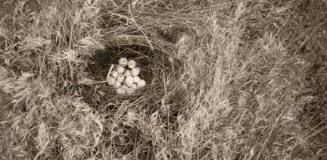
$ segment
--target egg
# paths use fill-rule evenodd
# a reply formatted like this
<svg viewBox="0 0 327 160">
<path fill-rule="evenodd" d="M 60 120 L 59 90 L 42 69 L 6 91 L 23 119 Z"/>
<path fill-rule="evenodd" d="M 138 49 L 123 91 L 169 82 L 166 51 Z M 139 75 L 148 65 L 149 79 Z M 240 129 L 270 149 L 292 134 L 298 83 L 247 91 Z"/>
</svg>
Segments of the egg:
<svg viewBox="0 0 327 160">
<path fill-rule="evenodd" d="M 117 68 L 117 72 L 120 74 L 124 73 L 125 69 L 123 66 L 118 66 Z"/>
<path fill-rule="evenodd" d="M 125 77 L 123 74 L 119 74 L 118 78 L 117 76 L 117 81 L 121 83 L 124 81 Z"/>
<path fill-rule="evenodd" d="M 111 73 L 112 77 L 117 78 L 119 74 L 118 73 L 117 71 L 112 71 Z"/>
<path fill-rule="evenodd" d="M 116 81 L 114 85 L 115 88 L 117 88 L 121 87 L 121 82 Z"/>
<path fill-rule="evenodd" d="M 126 90 L 121 87 L 120 87 L 116 89 L 117 94 L 126 94 Z"/>
<path fill-rule="evenodd" d="M 142 80 L 141 79 L 139 76 L 134 76 L 136 77 L 132 77 L 134 78 L 134 82 L 137 83 Z"/>
<path fill-rule="evenodd" d="M 114 85 L 116 80 L 115 79 L 114 77 L 110 76 L 107 78 L 107 83 L 110 85 Z"/>
<path fill-rule="evenodd" d="M 124 83 L 129 87 L 131 87 L 134 82 L 134 78 L 130 76 L 128 76 L 127 78 L 126 76 Z"/>
<path fill-rule="evenodd" d="M 131 70 L 132 77 L 133 76 L 138 76 L 140 73 L 140 68 L 138 67 L 134 68 Z"/>
<path fill-rule="evenodd" d="M 128 62 L 127 58 L 123 57 L 122 56 L 119 60 L 119 64 L 122 66 L 126 66 Z"/>
<path fill-rule="evenodd" d="M 124 88 L 122 89 L 127 90 L 129 87 L 126 85 L 122 85 L 121 88 Z"/>
<path fill-rule="evenodd" d="M 139 80 L 137 84 L 139 89 L 140 88 L 147 86 L 146 85 L 146 81 L 144 80 L 140 80 L 140 82 Z"/>
<path fill-rule="evenodd" d="M 131 76 L 131 70 L 127 69 L 126 69 L 124 73 L 125 78 L 126 77 Z"/>
<path fill-rule="evenodd" d="M 127 88 L 129 89 L 126 89 L 126 93 L 129 94 L 134 94 L 135 93 L 135 89 L 131 88 Z"/>
<path fill-rule="evenodd" d="M 127 64 L 130 69 L 132 69 L 136 67 L 136 61 L 134 60 L 129 60 Z"/>
<path fill-rule="evenodd" d="M 137 89 L 138 88 L 137 84 L 133 83 L 130 87 L 133 89 Z"/>
</svg>

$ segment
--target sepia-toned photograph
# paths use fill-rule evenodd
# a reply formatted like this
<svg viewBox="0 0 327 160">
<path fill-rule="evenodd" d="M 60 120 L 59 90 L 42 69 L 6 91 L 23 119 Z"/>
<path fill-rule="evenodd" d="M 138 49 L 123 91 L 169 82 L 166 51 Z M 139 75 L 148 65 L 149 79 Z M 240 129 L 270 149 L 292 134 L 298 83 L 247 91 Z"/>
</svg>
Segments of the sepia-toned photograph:
<svg viewBox="0 0 327 160">
<path fill-rule="evenodd" d="M 327 0 L 0 0 L 0 160 L 327 160 Z"/>
</svg>

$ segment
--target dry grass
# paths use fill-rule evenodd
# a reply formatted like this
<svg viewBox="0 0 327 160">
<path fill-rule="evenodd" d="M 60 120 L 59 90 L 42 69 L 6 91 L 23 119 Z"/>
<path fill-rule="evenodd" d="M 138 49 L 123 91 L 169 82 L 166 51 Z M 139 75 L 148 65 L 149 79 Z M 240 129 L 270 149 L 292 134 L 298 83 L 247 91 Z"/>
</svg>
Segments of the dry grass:
<svg viewBox="0 0 327 160">
<path fill-rule="evenodd" d="M 327 155 L 327 55 L 327 5 L 325 0 L 280 0 L 274 1 L 232 0 L 207 1 L 187 0 L 178 2 L 166 0 L 151 0 L 147 1 L 133 0 L 122 1 L 114 0 L 86 0 L 37 1 L 32 0 L 14 1 L 8 0 L 7 5 L 16 7 L 6 15 L 0 11 L 0 122 L 0 159 L 100 159 L 176 159 L 195 160 L 282 159 L 325 159 Z M 110 65 L 115 63 L 119 56 L 135 57 L 146 70 L 141 76 L 147 80 L 149 85 L 143 90 L 131 96 L 115 96 L 113 89 L 103 82 Z"/>
</svg>

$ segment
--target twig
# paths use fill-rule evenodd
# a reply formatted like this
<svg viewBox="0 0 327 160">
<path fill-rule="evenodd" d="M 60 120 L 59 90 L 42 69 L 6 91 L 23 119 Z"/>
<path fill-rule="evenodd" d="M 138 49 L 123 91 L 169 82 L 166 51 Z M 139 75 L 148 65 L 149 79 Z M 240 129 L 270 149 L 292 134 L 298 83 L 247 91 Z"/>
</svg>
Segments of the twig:
<svg viewBox="0 0 327 160">
<path fill-rule="evenodd" d="M 109 77 L 114 66 L 112 64 L 107 75 L 106 80 L 107 81 Z"/>
</svg>

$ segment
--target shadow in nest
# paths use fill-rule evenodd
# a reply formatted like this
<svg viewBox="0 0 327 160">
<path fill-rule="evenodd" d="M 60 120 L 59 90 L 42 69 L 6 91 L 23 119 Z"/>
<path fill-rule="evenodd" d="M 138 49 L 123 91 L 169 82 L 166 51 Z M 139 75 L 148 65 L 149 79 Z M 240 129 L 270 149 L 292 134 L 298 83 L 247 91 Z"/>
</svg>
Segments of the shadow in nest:
<svg viewBox="0 0 327 160">
<path fill-rule="evenodd" d="M 91 57 L 87 67 L 86 71 L 91 79 L 98 81 L 102 81 L 106 80 L 108 72 L 112 66 L 118 65 L 118 61 L 121 57 L 125 57 L 128 59 L 132 59 L 136 61 L 138 66 L 141 68 L 140 78 L 144 79 L 147 83 L 147 85 L 144 89 L 138 90 L 135 94 L 129 95 L 120 95 L 116 94 L 115 89 L 111 86 L 106 83 L 100 83 L 88 86 L 86 85 L 81 86 L 81 94 L 86 102 L 92 107 L 102 110 L 103 108 L 110 109 L 116 108 L 114 104 L 118 104 L 115 102 L 121 102 L 124 100 L 136 101 L 139 99 L 144 99 L 144 97 L 149 98 L 145 95 L 158 96 L 163 95 L 164 80 L 166 76 L 170 76 L 177 77 L 180 69 L 181 63 L 175 58 L 172 63 L 172 57 L 166 53 L 161 52 L 160 50 L 152 49 L 150 47 L 135 45 L 126 45 L 124 46 L 113 46 L 107 47 L 103 50 L 99 50 Z M 143 103 L 147 103 L 144 100 Z"/>
</svg>

